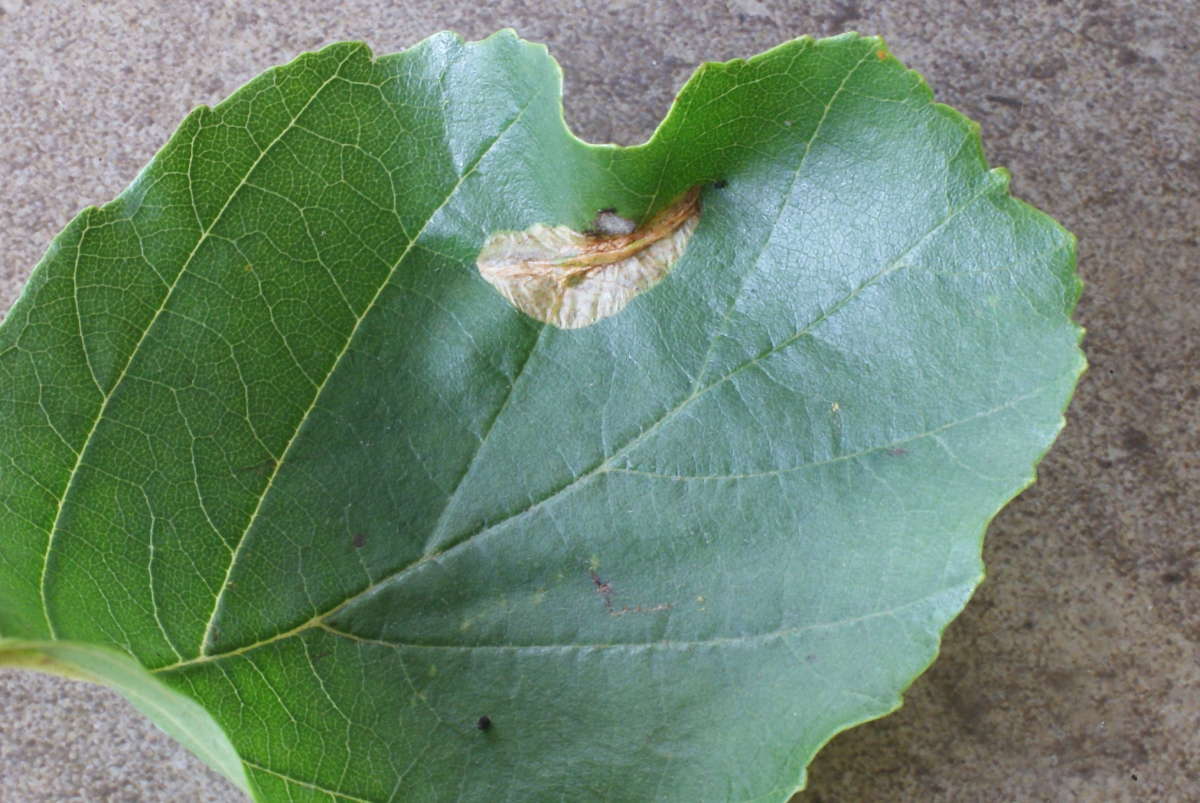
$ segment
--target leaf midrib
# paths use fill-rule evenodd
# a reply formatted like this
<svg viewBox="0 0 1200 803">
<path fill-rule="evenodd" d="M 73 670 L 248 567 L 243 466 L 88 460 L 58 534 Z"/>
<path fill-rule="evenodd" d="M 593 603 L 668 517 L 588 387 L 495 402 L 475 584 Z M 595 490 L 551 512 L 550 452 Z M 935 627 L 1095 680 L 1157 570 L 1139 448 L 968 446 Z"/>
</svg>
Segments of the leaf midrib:
<svg viewBox="0 0 1200 803">
<path fill-rule="evenodd" d="M 325 620 L 358 601 L 375 593 L 432 560 L 443 557 L 563 496 L 592 478 L 608 472 L 627 471 L 624 467 L 611 467 L 611 462 L 631 450 L 702 395 L 731 378 L 742 370 L 794 344 L 875 283 L 904 266 L 901 261 L 957 216 L 999 186 L 986 180 L 979 191 L 953 210 L 882 268 L 795 334 L 743 363 L 688 397 L 636 436 L 627 441 L 602 461 L 541 499 L 491 524 L 487 524 L 431 554 L 426 554 L 383 577 L 295 627 L 258 641 L 217 654 L 207 654 L 149 670 L 155 672 L 163 672 L 244 653 L 323 625 Z M 891 443 L 871 448 L 851 457 L 864 456 L 944 431 L 953 427 L 1009 408 L 1042 392 L 1046 386 L 1040 386 L 1024 395 L 1008 400 L 998 406 Z"/>
<path fill-rule="evenodd" d="M 729 647 L 768 642 L 818 630 L 836 629 L 896 615 L 962 589 L 964 584 L 943 587 L 922 596 L 887 608 L 824 622 L 818 622 L 766 631 L 727 636 L 716 636 L 704 639 L 661 639 L 650 641 L 630 641 L 587 643 L 578 642 L 543 644 L 438 644 L 393 641 L 365 637 L 338 629 L 323 622 L 313 626 L 338 637 L 358 643 L 369 644 L 397 649 L 419 649 L 472 652 L 489 651 L 512 652 L 567 652 L 621 649 L 637 650 L 654 649 L 686 651 L 703 647 Z M 974 587 L 974 580 L 966 584 Z"/>
</svg>

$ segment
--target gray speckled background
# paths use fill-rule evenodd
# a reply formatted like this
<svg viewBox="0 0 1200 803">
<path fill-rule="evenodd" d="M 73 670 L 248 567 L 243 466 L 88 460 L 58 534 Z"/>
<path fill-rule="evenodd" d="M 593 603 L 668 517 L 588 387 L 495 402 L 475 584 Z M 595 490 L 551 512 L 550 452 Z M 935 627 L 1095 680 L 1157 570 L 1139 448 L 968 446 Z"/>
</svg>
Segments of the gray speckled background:
<svg viewBox="0 0 1200 803">
<path fill-rule="evenodd" d="M 938 96 L 980 122 L 990 162 L 1012 169 L 1014 193 L 1061 219 L 1080 239 L 1080 269 L 1088 285 L 1080 309 L 1091 365 L 1069 414 L 1068 427 L 1040 470 L 1040 481 L 995 519 L 985 547 L 990 579 L 947 633 L 940 661 L 913 686 L 900 713 L 838 736 L 812 764 L 810 788 L 798 801 L 1200 800 L 1200 440 L 1195 412 L 1200 394 L 1200 98 L 1200 6 L 1192 0 L 838 1 L 788 4 L 771 0 L 538 4 L 507 0 L 488 6 L 443 2 L 158 2 L 127 0 L 88 3 L 0 0 L 0 226 L 1 308 L 6 310 L 48 242 L 82 206 L 107 202 L 127 184 L 194 105 L 215 103 L 263 69 L 332 40 L 363 39 L 384 54 L 448 27 L 475 39 L 506 25 L 545 43 L 564 66 L 567 118 L 585 139 L 632 144 L 647 137 L 697 62 L 747 56 L 801 34 L 827 35 L 850 29 L 885 35 L 895 55 L 925 75 Z M 0 673 L 0 799 L 7 801 L 234 801 L 239 795 L 106 690 L 30 674 Z"/>
</svg>

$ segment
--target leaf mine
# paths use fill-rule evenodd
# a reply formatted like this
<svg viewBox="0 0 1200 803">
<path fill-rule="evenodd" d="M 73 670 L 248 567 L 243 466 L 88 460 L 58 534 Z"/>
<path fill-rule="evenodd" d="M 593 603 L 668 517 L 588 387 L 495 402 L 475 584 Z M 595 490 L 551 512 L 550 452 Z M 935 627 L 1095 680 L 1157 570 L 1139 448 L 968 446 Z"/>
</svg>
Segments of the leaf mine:
<svg viewBox="0 0 1200 803">
<path fill-rule="evenodd" d="M 700 217 L 700 189 L 698 185 L 687 191 L 643 225 L 626 232 L 600 216 L 617 217 L 608 209 L 597 217 L 597 230 L 579 232 L 565 226 L 535 225 L 521 232 L 504 231 L 493 234 L 483 246 L 476 263 L 481 275 L 518 309 L 537 320 L 565 329 L 582 328 L 619 312 L 636 296 L 660 282 L 683 253 Z"/>
</svg>

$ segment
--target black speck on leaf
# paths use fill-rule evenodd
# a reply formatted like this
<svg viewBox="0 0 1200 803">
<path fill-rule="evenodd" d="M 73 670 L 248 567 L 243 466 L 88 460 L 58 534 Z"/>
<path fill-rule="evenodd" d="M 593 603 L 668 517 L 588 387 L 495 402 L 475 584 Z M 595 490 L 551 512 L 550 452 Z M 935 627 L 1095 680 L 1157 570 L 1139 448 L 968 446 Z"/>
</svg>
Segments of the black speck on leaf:
<svg viewBox="0 0 1200 803">
<path fill-rule="evenodd" d="M 490 729 L 492 724 L 490 717 L 486 715 L 479 717 L 476 723 L 477 728 L 482 731 L 486 731 Z"/>
</svg>

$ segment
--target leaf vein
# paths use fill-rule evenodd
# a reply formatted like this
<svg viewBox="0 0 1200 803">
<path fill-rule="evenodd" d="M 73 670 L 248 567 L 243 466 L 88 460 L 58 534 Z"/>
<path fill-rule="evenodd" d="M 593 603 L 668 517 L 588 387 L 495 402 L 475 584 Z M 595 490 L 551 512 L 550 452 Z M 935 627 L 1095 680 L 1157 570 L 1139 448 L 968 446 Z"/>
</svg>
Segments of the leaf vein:
<svg viewBox="0 0 1200 803">
<path fill-rule="evenodd" d="M 277 771 L 243 758 L 243 764 L 256 771 L 271 775 L 287 783 L 293 784 L 328 795 L 332 798 L 360 803 L 373 803 L 369 799 L 357 797 L 329 789 L 312 782 L 304 781 L 281 772 Z"/>
<path fill-rule="evenodd" d="M 532 341 L 497 411 L 492 417 L 469 462 L 453 488 L 432 530 L 423 552 L 427 554 L 439 538 L 455 506 L 456 501 L 466 479 L 470 474 L 494 430 L 496 424 L 507 408 L 513 396 L 516 386 L 521 379 L 547 329 L 547 325 L 541 322 L 537 336 Z"/>
<path fill-rule="evenodd" d="M 706 647 L 738 647 L 784 639 L 815 631 L 844 628 L 883 618 L 894 617 L 898 614 L 933 601 L 948 593 L 960 591 L 962 586 L 951 585 L 923 596 L 888 608 L 839 619 L 781 628 L 763 632 L 689 640 L 662 639 L 653 641 L 627 642 L 542 644 L 430 644 L 367 638 L 322 624 L 320 628 L 333 635 L 356 643 L 373 645 L 395 649 L 433 650 L 474 652 L 479 651 L 552 653 L 620 649 L 652 650 L 657 649 L 682 651 Z"/>
<path fill-rule="evenodd" d="M 733 474 L 689 475 L 670 474 L 639 470 L 623 466 L 606 469 L 612 473 L 620 473 L 650 478 L 677 481 L 713 481 L 750 479 L 777 476 L 856 459 L 903 446 L 927 438 L 935 439 L 942 448 L 946 448 L 937 436 L 941 433 L 1012 408 L 1040 394 L 1054 385 L 1042 385 L 1026 394 L 1010 399 L 999 405 L 941 425 L 937 427 L 884 444 L 871 447 L 855 452 L 822 460 L 803 463 L 797 465 L 759 471 Z M 997 478 L 980 476 L 991 481 Z M 951 459 L 958 459 L 951 453 Z"/>
<path fill-rule="evenodd" d="M 781 194 L 781 200 L 773 222 L 766 233 L 754 259 L 743 273 L 735 290 L 731 295 L 720 323 L 714 331 L 692 388 L 693 394 L 702 383 L 717 342 L 727 331 L 732 314 L 743 291 L 748 277 L 752 274 L 767 247 L 783 213 L 787 208 L 790 200 L 812 147 L 825 123 L 834 104 L 854 74 L 873 54 L 868 53 L 851 68 L 825 104 L 821 116 L 805 144 L 801 157 L 794 171 L 787 191 Z"/>
<path fill-rule="evenodd" d="M 49 610 L 49 599 L 47 593 L 48 569 L 57 534 L 61 532 L 59 524 L 66 506 L 66 501 L 75 485 L 84 457 L 116 391 L 122 384 L 148 335 L 171 301 L 180 282 L 197 253 L 249 177 L 274 146 L 291 128 L 292 123 L 308 108 L 325 87 L 331 83 L 344 64 L 344 59 L 334 74 L 314 90 L 312 95 L 288 125 L 284 127 L 273 141 L 263 148 L 213 219 L 208 228 L 201 232 L 193 249 L 182 263 L 174 280 L 170 285 L 160 305 L 141 334 L 109 390 L 104 396 L 96 415 L 78 452 L 76 461 L 70 472 L 68 482 L 58 503 L 54 519 L 48 536 L 39 579 L 39 590 L 44 618 L 50 638 L 57 638 L 56 628 Z"/>
<path fill-rule="evenodd" d="M 211 613 L 198 650 L 199 656 L 205 656 L 212 640 L 212 635 L 232 574 L 242 550 L 282 467 L 305 424 L 318 402 L 324 389 L 353 342 L 363 322 L 375 307 L 376 303 L 399 267 L 405 260 L 436 216 L 452 199 L 485 158 L 521 118 L 539 95 L 535 91 L 512 118 L 466 167 L 443 199 L 430 213 L 424 223 L 405 247 L 372 297 L 356 320 L 346 338 L 342 348 L 332 361 L 324 377 L 318 385 L 307 408 L 297 423 L 288 442 L 274 466 L 231 556 L 220 589 L 216 595 Z"/>
</svg>

